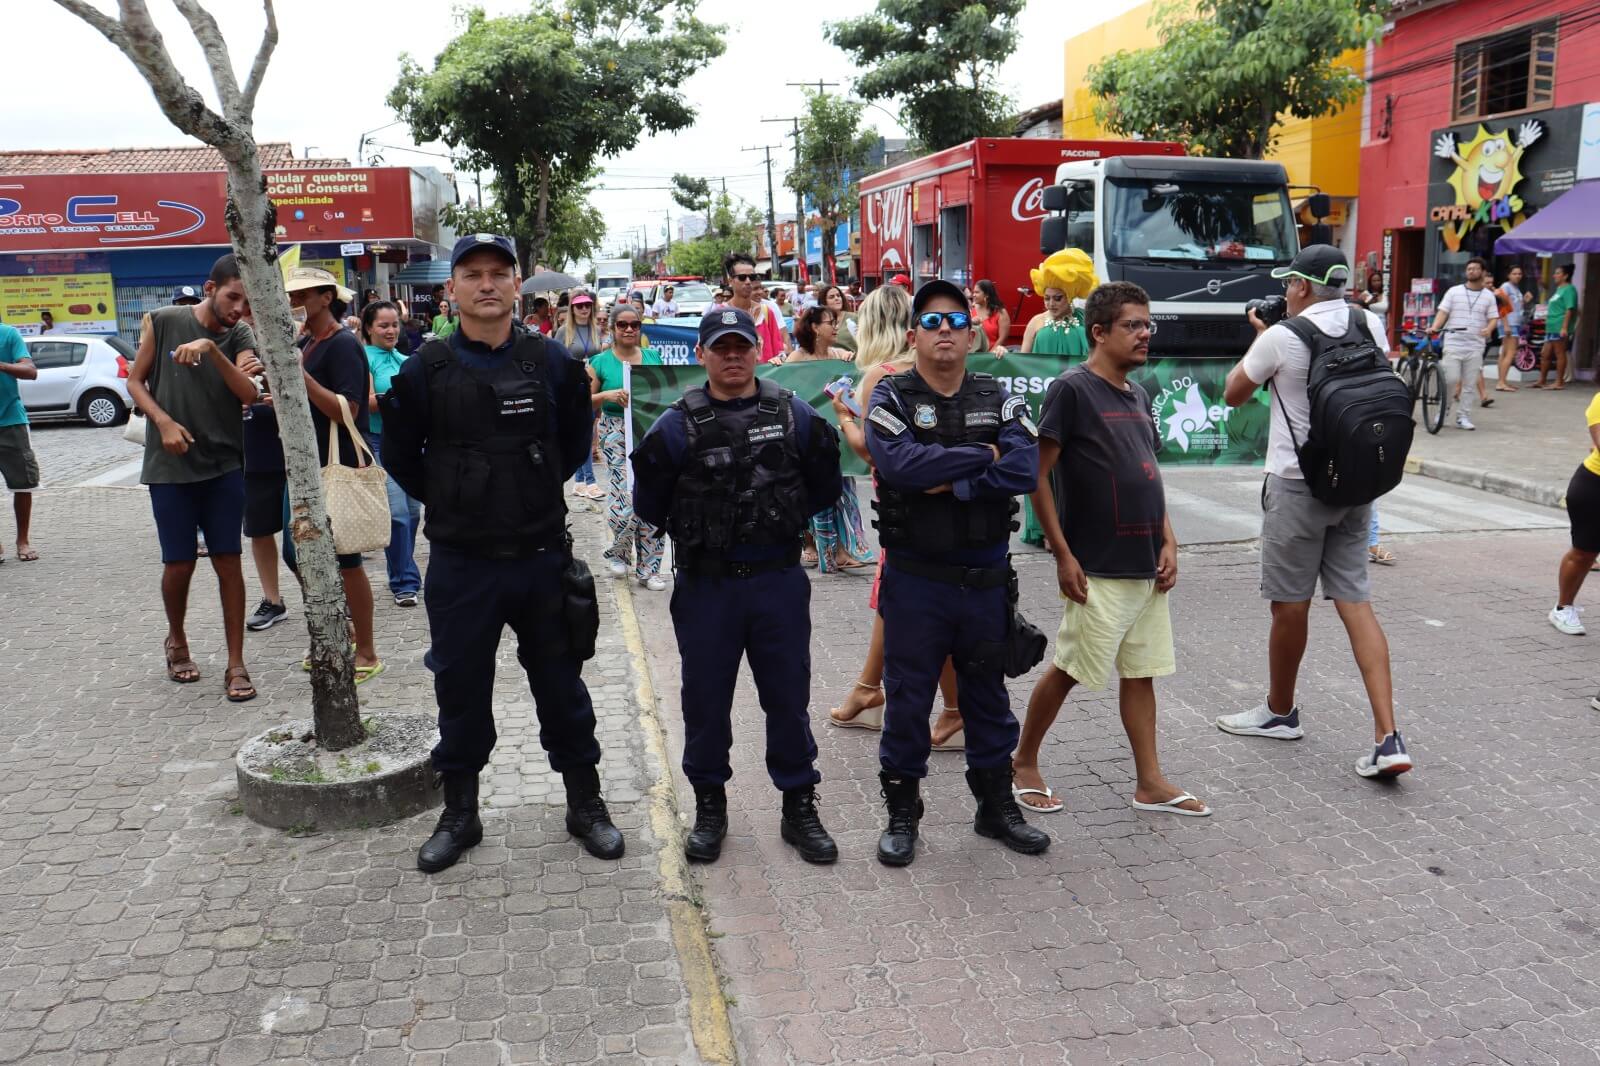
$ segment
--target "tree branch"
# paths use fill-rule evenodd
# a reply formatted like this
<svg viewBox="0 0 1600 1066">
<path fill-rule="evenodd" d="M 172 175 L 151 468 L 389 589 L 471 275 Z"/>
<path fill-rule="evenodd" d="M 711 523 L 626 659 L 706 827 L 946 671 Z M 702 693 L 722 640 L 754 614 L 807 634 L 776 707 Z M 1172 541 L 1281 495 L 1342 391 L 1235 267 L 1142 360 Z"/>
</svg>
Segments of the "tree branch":
<svg viewBox="0 0 1600 1066">
<path fill-rule="evenodd" d="M 109 40 L 125 52 L 150 86 L 163 112 L 180 130 L 220 149 L 237 142 L 240 130 L 209 108 L 200 94 L 183 80 L 165 47 L 163 39 L 150 14 L 144 0 L 119 0 L 121 23 L 114 23 L 114 34 L 106 34 Z M 86 20 L 100 28 L 94 19 Z"/>
<path fill-rule="evenodd" d="M 211 73 L 224 114 L 232 118 L 240 100 L 240 94 L 227 45 L 213 16 L 195 0 L 173 0 L 174 5 L 185 18 L 201 48 Z"/>
<path fill-rule="evenodd" d="M 90 25 L 131 58 L 127 37 L 118 21 L 95 8 L 85 0 L 54 0 L 57 4 L 70 13 L 75 15 Z"/>
<path fill-rule="evenodd" d="M 266 26 L 260 47 L 254 61 L 244 89 L 240 106 L 241 112 L 241 121 L 251 121 L 256 98 L 278 39 L 278 33 L 273 0 L 263 0 L 266 19 Z"/>
</svg>

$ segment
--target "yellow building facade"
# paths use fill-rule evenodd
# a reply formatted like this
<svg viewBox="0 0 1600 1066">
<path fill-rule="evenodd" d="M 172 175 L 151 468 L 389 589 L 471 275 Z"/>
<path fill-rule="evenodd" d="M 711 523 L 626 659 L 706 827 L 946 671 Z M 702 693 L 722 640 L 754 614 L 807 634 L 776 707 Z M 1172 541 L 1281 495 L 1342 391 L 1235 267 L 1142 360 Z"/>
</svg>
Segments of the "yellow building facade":
<svg viewBox="0 0 1600 1066">
<path fill-rule="evenodd" d="M 1361 109 L 1359 101 L 1329 116 L 1309 120 L 1286 116 L 1279 127 L 1276 148 L 1266 157 L 1284 164 L 1291 184 L 1314 187 L 1336 198 L 1353 199 L 1359 192 Z M 1137 50 L 1158 44 L 1156 27 L 1150 24 L 1155 2 L 1148 2 L 1067 39 L 1064 46 L 1063 137 L 1070 139 L 1097 139 L 1110 136 L 1095 119 L 1095 99 L 1087 85 L 1088 68 L 1105 56 L 1120 50 Z M 1341 57 L 1340 62 L 1361 73 L 1364 68 L 1364 53 L 1354 50 Z M 1335 225 L 1342 223 L 1345 205 L 1336 201 Z M 1297 191 L 1296 200 L 1305 193 Z"/>
</svg>

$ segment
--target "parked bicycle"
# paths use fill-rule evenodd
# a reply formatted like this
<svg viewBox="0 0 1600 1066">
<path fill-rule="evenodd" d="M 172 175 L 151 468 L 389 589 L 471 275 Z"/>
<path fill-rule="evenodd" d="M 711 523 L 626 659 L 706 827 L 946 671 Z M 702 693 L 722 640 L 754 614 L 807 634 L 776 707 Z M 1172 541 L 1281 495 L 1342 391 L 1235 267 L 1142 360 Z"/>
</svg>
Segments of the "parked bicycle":
<svg viewBox="0 0 1600 1066">
<path fill-rule="evenodd" d="M 1401 335 L 1400 342 L 1406 353 L 1398 362 L 1396 373 L 1405 381 L 1414 405 L 1420 400 L 1423 425 L 1430 434 L 1437 434 L 1443 425 L 1448 403 L 1442 370 L 1439 363 L 1442 353 L 1442 343 L 1439 334 L 1409 332 Z"/>
</svg>

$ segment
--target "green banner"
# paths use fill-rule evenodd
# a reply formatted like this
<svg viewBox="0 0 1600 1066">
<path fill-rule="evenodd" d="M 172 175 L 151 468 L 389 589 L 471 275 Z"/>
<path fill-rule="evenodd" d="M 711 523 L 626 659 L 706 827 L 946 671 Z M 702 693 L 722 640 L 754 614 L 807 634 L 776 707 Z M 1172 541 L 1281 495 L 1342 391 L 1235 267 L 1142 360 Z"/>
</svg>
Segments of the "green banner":
<svg viewBox="0 0 1600 1066">
<path fill-rule="evenodd" d="M 1270 415 L 1267 390 L 1259 390 L 1248 403 L 1230 410 L 1223 402 L 1224 379 L 1236 360 L 1225 358 L 1170 358 L 1154 360 L 1129 377 L 1148 393 L 1161 442 L 1158 458 L 1165 465 L 1261 465 L 1266 453 Z M 704 382 L 704 369 L 698 366 L 632 366 L 631 402 L 633 439 L 637 441 L 686 388 Z M 1048 387 L 1065 367 L 1059 356 L 1009 354 L 1001 357 L 979 353 L 968 358 L 968 369 L 994 374 L 1012 394 L 1026 397 L 1036 421 Z M 859 378 L 852 364 L 832 360 L 760 365 L 756 370 L 808 401 L 828 422 L 837 425 L 831 402 L 822 390 L 825 384 L 843 375 Z M 841 463 L 846 474 L 865 474 L 865 464 L 845 445 Z"/>
</svg>

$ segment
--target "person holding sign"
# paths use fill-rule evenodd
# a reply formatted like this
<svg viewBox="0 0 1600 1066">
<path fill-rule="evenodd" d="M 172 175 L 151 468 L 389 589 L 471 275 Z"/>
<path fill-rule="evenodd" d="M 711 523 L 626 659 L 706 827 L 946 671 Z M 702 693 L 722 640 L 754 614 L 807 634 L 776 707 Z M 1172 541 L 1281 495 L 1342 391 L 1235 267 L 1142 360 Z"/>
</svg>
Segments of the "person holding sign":
<svg viewBox="0 0 1600 1066">
<path fill-rule="evenodd" d="M 674 539 L 676 569 L 671 614 L 682 661 L 682 703 L 685 726 L 683 769 L 696 794 L 696 820 L 684 847 L 688 859 L 707 862 L 718 859 L 728 827 L 726 784 L 731 777 L 732 703 L 741 658 L 748 659 L 766 718 L 766 765 L 773 784 L 782 792 L 781 836 L 809 863 L 832 863 L 838 848 L 821 823 L 816 810 L 816 747 L 809 721 L 811 584 L 799 564 L 801 536 L 809 516 L 836 502 L 842 488 L 837 433 L 805 401 L 754 373 L 760 338 L 751 317 L 737 307 L 710 310 L 701 320 L 696 353 L 708 373 L 705 385 L 691 388 L 659 418 L 633 453 L 634 507 L 641 520 L 666 529 Z"/>
<path fill-rule="evenodd" d="M 661 353 L 653 348 L 641 347 L 643 317 L 633 302 L 619 299 L 612 307 L 612 346 L 589 360 L 592 406 L 599 412 L 598 435 L 607 470 L 606 517 L 614 542 L 603 554 L 613 576 L 627 577 L 631 563 L 634 578 L 649 591 L 663 591 L 666 583 L 659 575 L 663 554 L 663 541 L 660 529 L 636 517 L 627 479 L 626 416 L 629 394 L 624 384 L 625 365 L 662 365 Z"/>
</svg>

